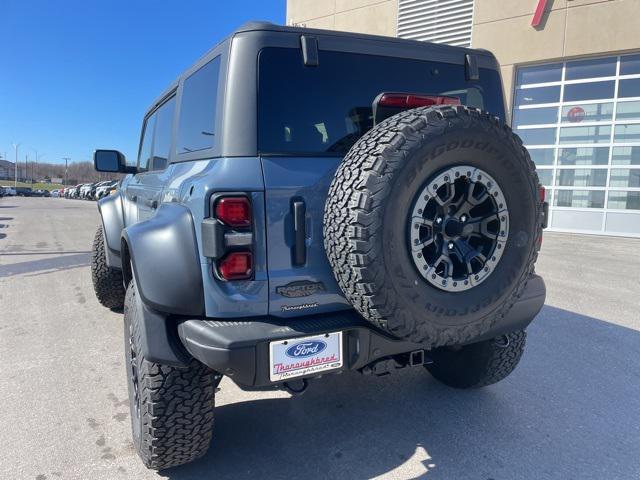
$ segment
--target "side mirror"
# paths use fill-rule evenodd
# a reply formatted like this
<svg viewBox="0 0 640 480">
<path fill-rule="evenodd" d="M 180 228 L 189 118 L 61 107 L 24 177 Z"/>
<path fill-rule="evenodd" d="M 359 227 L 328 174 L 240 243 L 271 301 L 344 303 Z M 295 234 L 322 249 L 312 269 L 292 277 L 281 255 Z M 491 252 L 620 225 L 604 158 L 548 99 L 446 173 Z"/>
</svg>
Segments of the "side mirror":
<svg viewBox="0 0 640 480">
<path fill-rule="evenodd" d="M 121 152 L 114 150 L 96 150 L 94 153 L 94 167 L 96 171 L 118 173 L 136 173 L 137 167 L 127 166 L 125 157 Z"/>
</svg>

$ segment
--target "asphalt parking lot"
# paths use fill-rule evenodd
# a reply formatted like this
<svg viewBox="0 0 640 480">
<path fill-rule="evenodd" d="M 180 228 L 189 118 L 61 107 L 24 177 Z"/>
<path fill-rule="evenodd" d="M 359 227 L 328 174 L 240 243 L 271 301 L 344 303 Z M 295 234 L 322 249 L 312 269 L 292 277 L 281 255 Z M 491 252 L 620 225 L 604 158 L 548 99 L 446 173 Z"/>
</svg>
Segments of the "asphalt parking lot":
<svg viewBox="0 0 640 480">
<path fill-rule="evenodd" d="M 547 305 L 529 330 L 527 351 L 516 373 L 501 383 L 479 391 L 457 391 L 440 385 L 420 368 L 383 378 L 364 377 L 355 373 L 328 377 L 312 385 L 304 396 L 291 398 L 285 393 L 246 393 L 225 378 L 218 396 L 213 446 L 205 458 L 191 465 L 158 473 L 145 470 L 131 445 L 124 365 L 121 315 L 100 307 L 93 294 L 89 265 L 91 242 L 99 220 L 95 203 L 51 198 L 1 198 L 0 207 L 0 479 L 226 479 L 271 478 L 522 479 L 640 479 L 640 240 L 546 233 L 538 268 L 549 290 Z"/>
</svg>

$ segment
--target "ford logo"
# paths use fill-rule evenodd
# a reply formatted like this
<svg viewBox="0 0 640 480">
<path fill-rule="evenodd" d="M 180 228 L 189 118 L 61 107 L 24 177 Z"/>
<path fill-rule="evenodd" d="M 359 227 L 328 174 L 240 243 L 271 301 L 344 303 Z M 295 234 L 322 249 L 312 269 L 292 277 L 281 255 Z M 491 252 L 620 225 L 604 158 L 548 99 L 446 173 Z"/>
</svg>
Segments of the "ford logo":
<svg viewBox="0 0 640 480">
<path fill-rule="evenodd" d="M 327 345 L 324 341 L 306 341 L 299 343 L 295 344 L 288 348 L 285 352 L 288 357 L 295 358 L 302 358 L 317 354 L 321 352 L 326 349 Z"/>
</svg>

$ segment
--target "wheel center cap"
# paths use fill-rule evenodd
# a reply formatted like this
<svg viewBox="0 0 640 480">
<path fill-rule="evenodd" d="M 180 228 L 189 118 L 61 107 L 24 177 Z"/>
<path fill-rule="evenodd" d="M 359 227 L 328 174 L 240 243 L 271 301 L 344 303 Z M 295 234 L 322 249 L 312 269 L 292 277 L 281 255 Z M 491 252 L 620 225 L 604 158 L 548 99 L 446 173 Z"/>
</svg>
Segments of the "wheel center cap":
<svg viewBox="0 0 640 480">
<path fill-rule="evenodd" d="M 444 231 L 447 236 L 452 237 L 457 237 L 461 235 L 463 231 L 464 224 L 455 218 L 451 218 L 446 220 L 444 226 Z"/>
</svg>

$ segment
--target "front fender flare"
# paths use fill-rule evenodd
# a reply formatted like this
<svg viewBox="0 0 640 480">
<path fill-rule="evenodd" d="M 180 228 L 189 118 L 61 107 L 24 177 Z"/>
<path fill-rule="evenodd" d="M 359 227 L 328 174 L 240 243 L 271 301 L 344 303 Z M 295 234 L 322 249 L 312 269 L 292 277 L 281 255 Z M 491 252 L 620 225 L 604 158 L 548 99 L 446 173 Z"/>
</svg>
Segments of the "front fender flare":
<svg viewBox="0 0 640 480">
<path fill-rule="evenodd" d="M 121 197 L 121 193 L 105 197 L 98 202 L 98 209 L 101 216 L 103 227 L 104 242 L 106 246 L 105 250 L 106 262 L 108 266 L 113 268 L 122 269 L 121 249 L 121 243 L 120 239 L 124 225 L 124 220 Z"/>
<path fill-rule="evenodd" d="M 202 276 L 193 219 L 190 211 L 185 207 L 176 203 L 163 203 L 159 208 L 155 216 L 150 219 L 128 227 L 122 231 L 122 240 L 126 243 L 134 277 L 142 301 L 149 307 L 160 312 L 174 314 L 199 316 L 204 314 L 204 300 Z"/>
</svg>

